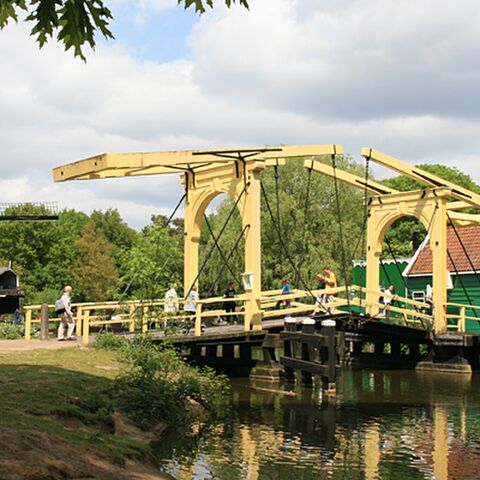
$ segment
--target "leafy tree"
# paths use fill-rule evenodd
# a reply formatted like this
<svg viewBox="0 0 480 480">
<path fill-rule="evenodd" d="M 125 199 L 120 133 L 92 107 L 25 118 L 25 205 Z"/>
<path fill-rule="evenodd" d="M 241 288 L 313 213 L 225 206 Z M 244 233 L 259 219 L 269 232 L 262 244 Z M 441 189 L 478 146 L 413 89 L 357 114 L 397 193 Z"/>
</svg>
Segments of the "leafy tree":
<svg viewBox="0 0 480 480">
<path fill-rule="evenodd" d="M 242 230 L 242 222 L 238 209 L 235 209 L 227 227 L 218 242 L 225 257 L 230 257 L 231 251 L 238 239 L 237 247 L 231 256 L 228 263 L 232 271 L 224 267 L 224 263 L 220 253 L 215 247 L 211 234 L 204 220 L 202 227 L 199 247 L 200 251 L 199 267 L 200 269 L 206 260 L 204 271 L 201 273 L 199 282 L 201 291 L 200 293 L 207 296 L 221 295 L 227 286 L 228 281 L 241 282 L 241 273 L 244 272 L 244 240 L 241 234 Z M 207 217 L 210 226 L 215 235 L 219 232 L 234 206 L 234 201 L 227 196 L 219 205 L 215 212 Z M 205 258 L 210 255 L 208 260 Z"/>
<path fill-rule="evenodd" d="M 45 259 L 45 265 L 43 270 L 44 280 L 44 286 L 55 289 L 60 289 L 65 285 L 71 283 L 71 269 L 76 257 L 75 242 L 82 234 L 84 228 L 89 220 L 87 215 L 82 212 L 77 212 L 73 210 L 65 210 L 60 215 L 59 221 L 53 224 L 54 232 L 51 238 L 51 244 Z M 38 285 L 38 290 L 43 290 L 42 286 Z"/>
<path fill-rule="evenodd" d="M 41 48 L 55 35 L 58 42 L 63 43 L 65 50 L 73 49 L 74 55 L 86 60 L 81 48 L 87 43 L 93 49 L 95 45 L 95 34 L 99 31 L 106 39 L 114 39 L 113 35 L 109 28 L 109 23 L 113 18 L 111 11 L 101 0 L 0 0 L 0 29 L 4 28 L 10 20 L 17 21 L 19 16 L 25 15 L 26 21 L 33 22 L 31 33 L 35 38 Z M 207 7 L 213 7 L 213 0 L 178 0 L 178 4 L 182 4 L 186 9 L 193 6 L 198 13 L 204 13 Z M 230 8 L 237 0 L 224 0 L 226 5 Z M 239 4 L 248 8 L 247 0 L 238 0 Z"/>
<path fill-rule="evenodd" d="M 421 164 L 415 166 L 418 168 L 442 178 L 448 181 L 478 193 L 480 193 L 480 188 L 472 179 L 469 175 L 462 172 L 457 168 L 438 164 Z M 383 184 L 400 191 L 408 191 L 429 188 L 425 184 L 421 184 L 412 178 L 402 175 L 382 181 Z"/>
<path fill-rule="evenodd" d="M 170 281 L 181 282 L 183 271 L 183 219 L 174 219 L 168 229 L 163 226 L 167 219 L 152 217 L 152 223 L 139 234 L 125 223 L 117 210 L 111 209 L 104 212 L 95 210 L 90 216 L 73 210 L 63 210 L 57 222 L 0 222 L 0 266 L 7 265 L 10 260 L 15 270 L 19 274 L 21 286 L 28 293 L 24 303 L 53 303 L 65 284 L 75 284 L 76 299 L 96 299 L 101 300 L 110 295 L 120 296 L 135 276 L 136 282 L 131 284 L 127 292 L 133 296 L 147 297 L 163 295 Z M 5 213 L 14 215 L 47 213 L 42 207 L 27 204 L 9 209 Z M 132 273 L 143 267 L 142 262 L 135 264 L 140 255 L 152 256 L 153 269 L 137 276 Z M 98 250 L 108 251 L 107 258 L 100 259 L 98 275 L 95 274 Z M 169 263 L 163 275 L 156 273 L 168 258 Z M 85 239 L 87 223 L 96 232 Z M 114 266 L 115 276 L 108 268 L 105 281 L 105 264 Z M 89 284 L 100 284 L 100 290 L 93 291 Z M 156 236 L 156 230 L 164 233 Z M 155 282 L 156 288 L 150 287 Z"/>
<path fill-rule="evenodd" d="M 103 212 L 95 209 L 90 216 L 91 221 L 92 221 L 97 229 L 101 229 L 108 241 L 112 244 L 113 251 L 117 256 L 119 251 L 130 249 L 134 243 L 137 233 L 134 229 L 129 226 L 121 217 L 117 209 L 110 208 Z"/>
<path fill-rule="evenodd" d="M 180 287 L 183 275 L 183 234 L 172 234 L 172 230 L 161 224 L 153 222 L 143 230 L 142 234 L 137 236 L 134 244 L 126 257 L 126 272 L 122 281 L 131 286 L 130 293 L 141 299 L 163 297 L 170 283 L 176 282 Z"/>
<path fill-rule="evenodd" d="M 169 230 L 171 235 L 175 235 L 178 234 L 183 235 L 184 227 L 184 218 L 173 218 L 168 225 Z M 156 214 L 151 216 L 151 223 L 155 225 L 161 225 L 166 226 L 169 219 L 166 215 Z M 144 231 L 151 227 L 150 226 L 146 226 Z"/>
<path fill-rule="evenodd" d="M 83 228 L 88 219 L 86 214 L 68 209 L 60 213 L 58 221 L 50 222 L 0 222 L 0 256 L 11 262 L 19 275 L 22 287 L 27 293 L 27 303 L 35 298 L 37 292 L 49 289 L 57 291 L 61 289 L 63 285 L 70 282 L 70 270 L 75 257 L 74 242 L 81 234 Z M 14 214 L 43 214 L 47 212 L 41 207 L 27 204 L 10 209 L 5 213 Z"/>
<path fill-rule="evenodd" d="M 282 277 L 288 276 L 294 285 L 302 286 L 282 246 L 284 244 L 292 259 L 294 264 L 301 271 L 301 277 L 312 289 L 316 284 L 315 275 L 328 265 L 334 270 L 342 281 L 342 250 L 340 240 L 334 182 L 331 178 L 311 172 L 310 193 L 307 200 L 308 171 L 303 168 L 303 160 L 290 159 L 285 166 L 279 167 L 279 212 L 282 243 L 280 241 L 265 202 L 262 197 L 262 271 L 263 289 L 278 288 Z M 363 191 L 338 182 L 339 200 L 343 231 L 343 242 L 348 278 L 350 274 L 352 257 L 362 233 L 363 215 Z M 222 293 L 227 282 L 232 279 L 232 275 L 226 268 L 216 282 L 219 270 L 223 262 L 218 252 L 214 251 L 200 280 L 201 290 L 209 290 L 212 283 L 218 293 Z M 235 213 L 219 242 L 227 255 L 232 248 L 242 229 L 240 216 Z M 262 175 L 262 180 L 275 221 L 277 222 L 275 175 L 273 168 L 267 168 Z M 209 217 L 212 228 L 218 234 L 233 206 L 233 201 L 228 198 L 221 203 L 216 212 Z M 237 278 L 244 270 L 243 241 L 241 241 L 230 263 Z M 362 167 L 347 157 L 337 159 L 337 167 L 362 176 Z M 201 263 L 213 244 L 204 221 L 201 240 Z M 322 162 L 331 163 L 330 158 L 318 158 Z M 357 246 L 356 256 L 361 254 Z M 308 199 L 308 208 L 304 207 Z"/>
<path fill-rule="evenodd" d="M 130 250 L 134 244 L 138 233 L 125 222 L 124 222 L 117 209 L 108 209 L 104 212 L 97 210 L 93 211 L 90 217 L 97 229 L 102 230 L 105 236 L 111 245 L 111 253 L 115 259 L 121 279 L 126 275 L 128 267 L 127 260 Z M 128 284 L 121 284 L 122 289 L 126 288 Z"/>
<path fill-rule="evenodd" d="M 404 257 L 408 257 L 412 255 L 421 241 L 423 241 L 427 233 L 426 229 L 420 221 L 413 217 L 405 217 L 395 222 L 387 232 L 383 255 L 386 258 L 391 258 L 393 254 L 397 258 Z M 436 164 L 422 164 L 417 167 L 453 183 L 468 189 L 476 193 L 480 193 L 480 187 L 472 179 L 469 175 L 462 172 L 457 168 Z M 429 187 L 403 175 L 382 181 L 384 184 L 400 191 L 408 191 L 428 188 Z M 463 211 L 475 213 L 475 209 L 468 209 Z M 388 248 L 387 241 L 390 246 Z"/>
<path fill-rule="evenodd" d="M 114 258 L 112 254 L 112 246 L 101 230 L 96 227 L 94 221 L 89 221 L 85 226 L 81 237 L 75 242 L 76 258 L 71 273 L 72 280 L 74 288 L 82 301 L 94 301 L 105 300 L 115 292 L 118 282 L 118 273 Z"/>
</svg>

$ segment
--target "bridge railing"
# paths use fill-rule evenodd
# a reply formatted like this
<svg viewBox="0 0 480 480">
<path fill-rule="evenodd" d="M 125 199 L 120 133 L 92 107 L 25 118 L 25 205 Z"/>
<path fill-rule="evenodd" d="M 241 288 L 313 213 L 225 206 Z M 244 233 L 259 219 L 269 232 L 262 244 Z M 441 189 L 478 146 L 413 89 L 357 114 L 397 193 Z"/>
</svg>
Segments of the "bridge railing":
<svg viewBox="0 0 480 480">
<path fill-rule="evenodd" d="M 248 298 L 244 295 L 239 295 L 233 298 L 215 297 L 196 301 L 196 312 L 189 313 L 181 310 L 187 301 L 179 299 L 177 303 L 178 309 L 176 313 L 165 313 L 165 299 L 147 300 L 132 300 L 121 302 L 116 301 L 73 303 L 72 307 L 73 319 L 76 325 L 75 330 L 76 335 L 82 337 L 82 343 L 88 345 L 92 327 L 99 327 L 120 325 L 132 333 L 137 330 L 147 334 L 151 326 L 165 328 L 169 323 L 184 324 L 188 330 L 191 324 L 194 328 L 195 335 L 201 335 L 203 322 L 209 319 L 236 317 L 241 317 L 245 315 L 242 305 Z M 25 315 L 25 339 L 30 340 L 32 336 L 32 329 L 36 324 L 40 325 L 42 305 L 30 305 L 23 308 Z M 227 302 L 236 302 L 240 308 L 233 312 L 227 312 L 223 309 L 208 309 L 212 305 Z M 54 305 L 49 303 L 49 324 L 56 327 L 62 318 L 54 316 Z"/>
<path fill-rule="evenodd" d="M 199 300 L 196 304 L 196 310 L 194 326 L 194 334 L 199 337 L 202 333 L 202 325 L 204 319 L 217 318 L 227 319 L 230 318 L 245 317 L 244 302 L 250 298 L 245 295 L 238 295 L 232 298 L 216 297 Z M 226 302 L 236 302 L 236 308 L 234 312 L 226 312 L 223 308 L 221 309 L 206 310 L 205 308 L 213 304 L 223 303 Z"/>
<path fill-rule="evenodd" d="M 304 313 L 322 312 L 327 311 L 332 314 L 340 314 L 345 312 L 346 307 L 356 308 L 359 313 L 367 314 L 374 309 L 379 312 L 376 316 L 379 320 L 392 322 L 400 321 L 406 325 L 422 326 L 424 328 L 430 328 L 433 318 L 428 314 L 429 304 L 385 292 L 365 288 L 355 285 L 347 287 L 343 286 L 310 291 L 296 290 L 289 294 L 273 294 L 268 296 L 269 306 L 275 305 L 277 308 L 279 303 L 288 304 L 287 308 L 279 309 L 265 309 L 262 317 L 267 318 Z M 404 306 L 396 306 L 368 300 L 367 293 L 380 298 L 385 297 L 389 298 Z M 322 301 L 313 301 L 312 296 Z"/>
<path fill-rule="evenodd" d="M 380 314 L 375 315 L 381 319 L 398 320 L 402 321 L 406 325 L 412 324 L 415 326 L 420 325 L 424 328 L 430 328 L 433 322 L 431 313 L 429 313 L 431 307 L 428 303 L 422 302 L 390 293 L 357 286 L 350 286 L 351 292 L 361 292 L 366 298 L 361 300 L 372 310 L 372 307 L 379 310 Z M 391 303 L 387 304 L 380 302 L 371 302 L 366 299 L 368 294 L 375 297 L 382 298 L 387 298 L 391 299 Z M 399 306 L 392 305 L 394 300 Z M 397 314 L 392 316 L 391 313 Z"/>
<path fill-rule="evenodd" d="M 303 313 L 314 313 L 315 310 L 322 310 L 323 308 L 316 303 L 316 298 L 322 295 L 327 296 L 333 296 L 345 291 L 345 286 L 322 289 L 318 289 L 307 291 L 301 289 L 295 290 L 288 294 L 282 294 L 280 290 L 269 292 L 265 296 L 265 292 L 262 292 L 261 302 L 263 314 L 263 318 L 273 318 L 281 316 Z M 343 303 L 337 297 L 332 304 L 322 303 L 325 309 L 343 305 Z M 280 308 L 283 304 L 284 308 Z"/>
<path fill-rule="evenodd" d="M 480 306 L 474 305 L 469 305 L 451 302 L 446 303 L 447 315 L 447 330 L 460 332 L 464 334 L 467 330 L 467 321 L 471 321 L 480 322 Z M 476 312 L 478 316 L 472 315 L 467 315 L 468 310 Z M 449 307 L 458 311 L 458 313 L 448 313 Z"/>
<path fill-rule="evenodd" d="M 73 317 L 76 324 L 76 335 L 81 336 L 84 344 L 88 344 L 92 327 L 101 327 L 117 325 L 131 333 L 138 331 L 146 333 L 153 329 L 166 328 L 170 322 L 176 325 L 181 324 L 188 332 L 192 326 L 196 336 L 202 335 L 202 325 L 212 319 L 245 318 L 244 303 L 251 298 L 246 293 L 233 298 L 215 297 L 196 301 L 195 312 L 190 313 L 179 310 L 173 314 L 165 312 L 165 299 L 145 300 L 112 301 L 97 303 L 89 302 L 72 304 Z M 432 321 L 431 315 L 424 313 L 429 309 L 429 304 L 402 297 L 353 285 L 348 287 L 344 286 L 307 291 L 299 289 L 283 295 L 281 290 L 264 291 L 259 299 L 263 319 L 270 319 L 292 315 L 317 313 L 327 311 L 332 314 L 343 313 L 349 308 L 361 313 L 368 313 L 374 309 L 379 312 L 378 318 L 383 321 L 400 321 L 406 325 L 420 325 L 424 328 L 430 328 Z M 25 315 L 25 339 L 31 339 L 33 326 L 40 323 L 41 304 L 24 307 Z M 457 304 L 447 304 L 460 307 L 460 315 L 450 315 L 451 320 L 458 319 L 458 331 L 465 331 L 465 320 L 473 318 L 465 315 L 465 308 L 473 307 Z M 403 306 L 397 306 L 370 301 L 367 296 L 368 294 L 379 299 L 383 297 L 391 298 Z M 224 302 L 236 302 L 235 312 L 226 312 L 223 306 Z M 53 317 L 48 319 L 55 325 L 62 319 Z M 178 300 L 179 309 L 186 304 L 186 300 Z M 216 304 L 223 304 L 221 308 L 210 308 Z M 54 305 L 48 305 L 49 310 L 53 311 Z"/>
<path fill-rule="evenodd" d="M 72 303 L 72 307 L 73 319 L 76 324 L 75 332 L 77 336 L 88 335 L 89 326 L 102 326 L 120 324 L 124 324 L 132 333 L 135 329 L 135 325 L 138 320 L 139 315 L 136 314 L 140 308 L 142 313 L 141 317 L 145 317 L 145 314 L 153 307 L 159 307 L 164 305 L 164 299 L 160 300 L 132 300 L 120 302 L 116 301 Z M 25 339 L 29 340 L 32 336 L 32 327 L 41 322 L 41 318 L 40 313 L 43 305 L 30 305 L 23 308 L 25 315 Z M 61 321 L 61 317 L 55 317 L 53 304 L 47 304 L 49 313 L 54 313 L 49 318 L 49 324 L 57 325 Z M 145 330 L 143 324 L 141 330 Z"/>
</svg>

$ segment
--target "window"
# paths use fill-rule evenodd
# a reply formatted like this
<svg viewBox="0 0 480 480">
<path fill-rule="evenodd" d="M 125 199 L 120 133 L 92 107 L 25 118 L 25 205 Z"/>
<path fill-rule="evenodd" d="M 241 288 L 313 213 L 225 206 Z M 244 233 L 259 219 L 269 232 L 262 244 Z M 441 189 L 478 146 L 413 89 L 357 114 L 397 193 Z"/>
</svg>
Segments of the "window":
<svg viewBox="0 0 480 480">
<path fill-rule="evenodd" d="M 425 302 L 425 292 L 423 291 L 412 291 L 412 298 L 413 300 L 421 302 Z"/>
</svg>

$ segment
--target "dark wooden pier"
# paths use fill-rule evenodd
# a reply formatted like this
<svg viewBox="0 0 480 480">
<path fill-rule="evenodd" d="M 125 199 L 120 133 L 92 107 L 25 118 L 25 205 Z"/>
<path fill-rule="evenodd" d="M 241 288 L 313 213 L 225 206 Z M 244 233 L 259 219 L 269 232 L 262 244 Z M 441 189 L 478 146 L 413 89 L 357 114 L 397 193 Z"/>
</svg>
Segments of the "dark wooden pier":
<svg viewBox="0 0 480 480">
<path fill-rule="evenodd" d="M 316 377 L 327 390 L 332 390 L 339 372 L 343 367 L 377 369 L 420 369 L 432 371 L 446 371 L 464 374 L 479 368 L 480 335 L 451 333 L 436 337 L 427 329 L 384 322 L 355 313 L 331 314 L 319 315 L 314 318 L 289 318 L 263 321 L 262 330 L 245 332 L 242 325 L 219 326 L 209 328 L 199 337 L 192 334 L 172 336 L 151 335 L 155 342 L 167 341 L 179 348 L 188 361 L 199 366 L 207 366 L 231 376 L 249 376 L 262 380 L 296 379 L 305 384 L 311 384 Z"/>
</svg>

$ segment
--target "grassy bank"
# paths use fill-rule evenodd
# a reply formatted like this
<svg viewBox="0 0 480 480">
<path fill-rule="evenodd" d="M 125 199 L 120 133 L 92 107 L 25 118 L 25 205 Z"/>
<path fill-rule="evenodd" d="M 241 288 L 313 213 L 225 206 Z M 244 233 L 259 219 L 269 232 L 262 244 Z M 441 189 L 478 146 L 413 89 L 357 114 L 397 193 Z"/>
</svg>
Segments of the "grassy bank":
<svg viewBox="0 0 480 480">
<path fill-rule="evenodd" d="M 103 350 L 73 348 L 62 350 L 40 350 L 0 354 L 0 470 L 2 479 L 93 478 L 165 478 L 161 475 L 146 477 L 147 471 L 139 463 L 148 464 L 149 450 L 147 446 L 131 439 L 115 435 L 112 417 L 114 406 L 111 395 L 114 379 L 125 366 L 119 360 L 115 353 Z"/>
</svg>

